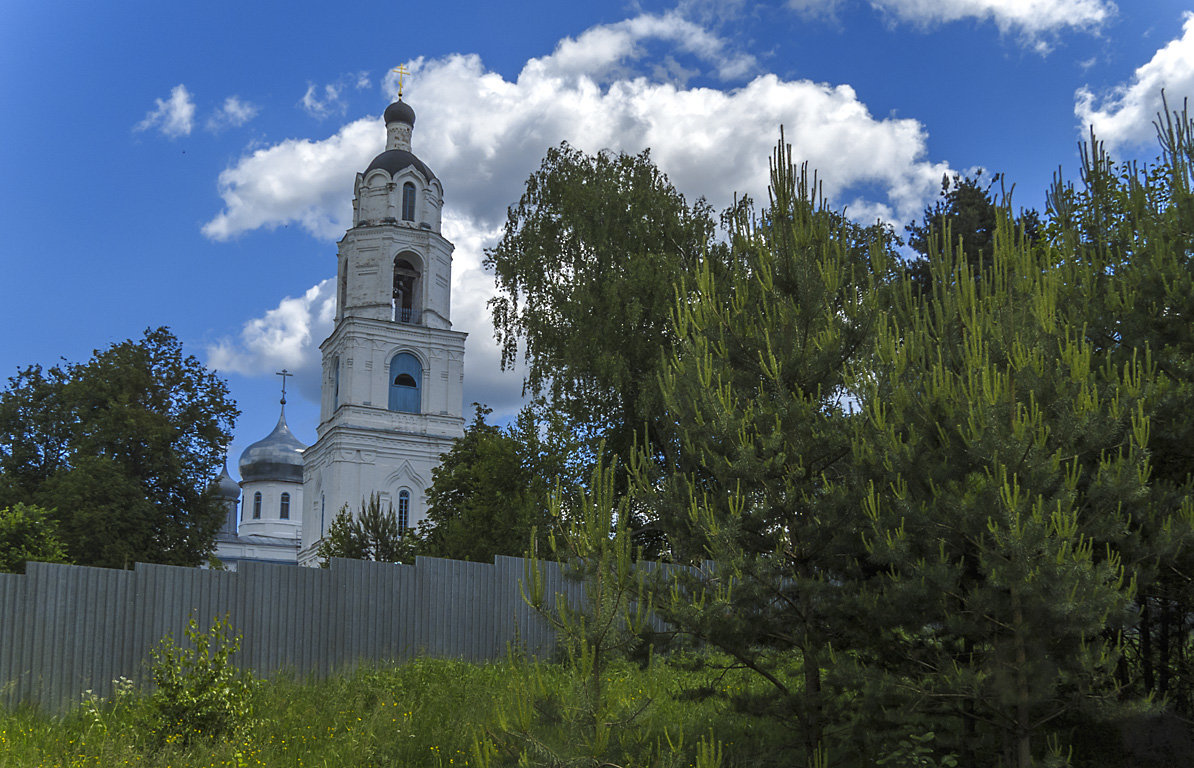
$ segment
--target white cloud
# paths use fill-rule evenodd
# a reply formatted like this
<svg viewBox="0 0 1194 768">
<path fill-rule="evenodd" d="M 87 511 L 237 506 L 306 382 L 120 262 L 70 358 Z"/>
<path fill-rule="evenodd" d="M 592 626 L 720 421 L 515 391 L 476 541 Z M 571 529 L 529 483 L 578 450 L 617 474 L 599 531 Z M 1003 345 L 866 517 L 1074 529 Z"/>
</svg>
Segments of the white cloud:
<svg viewBox="0 0 1194 768">
<path fill-rule="evenodd" d="M 263 317 L 253 319 L 244 324 L 238 339 L 223 339 L 207 348 L 208 367 L 227 373 L 237 373 L 250 376 L 265 375 L 284 367 L 295 374 L 300 392 L 317 401 L 320 385 L 320 366 L 318 345 L 332 330 L 335 311 L 335 279 L 325 279 L 298 297 L 286 297 L 274 308 L 267 311 Z"/>
<path fill-rule="evenodd" d="M 349 223 L 353 185 L 356 171 L 363 170 L 385 140 L 379 133 L 380 120 L 367 118 L 345 125 L 333 136 L 320 141 L 289 139 L 273 146 L 254 151 L 220 174 L 217 186 L 225 204 L 225 209 L 203 227 L 203 233 L 213 240 L 227 240 L 241 233 L 260 228 L 271 229 L 284 224 L 297 223 L 314 236 L 323 239 L 334 239 L 341 235 Z"/>
<path fill-rule="evenodd" d="M 1087 87 L 1077 89 L 1075 96 L 1075 112 L 1084 134 L 1092 125 L 1098 138 L 1110 147 L 1139 145 L 1155 138 L 1153 121 L 1162 108 L 1162 88 L 1173 99 L 1194 92 L 1194 13 L 1186 12 L 1181 36 L 1171 41 L 1155 53 L 1151 60 L 1136 69 L 1130 81 L 1116 87 L 1099 97 Z"/>
<path fill-rule="evenodd" d="M 237 96 L 233 95 L 226 98 L 224 104 L 211 115 L 206 123 L 207 130 L 217 132 L 228 127 L 238 127 L 253 119 L 259 112 L 259 107 L 247 101 L 243 101 Z"/>
<path fill-rule="evenodd" d="M 191 95 L 182 83 L 172 89 L 168 99 L 155 99 L 156 107 L 147 113 L 146 117 L 134 127 L 137 132 L 156 128 L 165 136 L 175 138 L 191 134 L 196 109 Z"/>
<path fill-rule="evenodd" d="M 321 88 L 309 83 L 306 91 L 299 103 L 308 114 L 319 119 L 325 118 L 333 114 L 344 114 L 346 107 L 346 103 L 342 97 L 341 92 L 343 87 L 341 83 L 326 84 Z"/>
<path fill-rule="evenodd" d="M 969 19 L 994 22 L 1002 33 L 1018 32 L 1024 41 L 1043 52 L 1050 47 L 1043 36 L 1067 29 L 1095 31 L 1112 18 L 1118 10 L 1111 0 L 870 0 L 870 5 L 898 20 L 923 25 L 934 25 Z M 788 7 L 801 13 L 832 15 L 846 0 L 788 0 Z"/>
<path fill-rule="evenodd" d="M 493 279 L 480 268 L 484 247 L 497 242 L 507 206 L 516 202 L 547 149 L 565 140 L 590 153 L 608 149 L 636 153 L 650 146 L 654 160 L 689 199 L 704 195 L 718 209 L 729 205 L 737 192 L 765 201 L 769 158 L 782 125 L 796 157 L 819 169 L 830 199 L 868 220 L 879 214 L 898 222 L 911 220 L 936 193 L 948 165 L 927 160 L 925 127 L 913 119 L 875 118 L 851 87 L 760 75 L 732 89 L 694 88 L 632 72 L 644 44 L 663 42 L 689 66 L 712 66 L 725 78 L 754 67 L 753 59 L 735 54 L 725 42 L 673 15 L 642 17 L 594 29 L 561 42 L 551 54 L 528 61 L 514 81 L 486 69 L 477 55 L 456 55 L 407 63 L 414 75 L 405 96 L 419 112 L 413 146 L 445 186 L 444 234 L 456 244 L 453 280 L 453 326 L 470 333 L 466 363 L 466 402 L 485 401 L 500 412 L 518 401 L 521 376 L 500 373 L 486 301 L 494 294 Z M 224 209 L 203 228 L 206 235 L 220 241 L 251 230 L 295 222 L 320 239 L 336 240 L 351 223 L 352 180 L 384 146 L 384 130 L 379 116 L 355 120 L 324 140 L 287 140 L 245 156 L 219 176 Z M 271 336 L 254 330 L 252 338 L 293 350 L 287 335 Z M 304 348 L 317 357 L 314 343 Z"/>
</svg>

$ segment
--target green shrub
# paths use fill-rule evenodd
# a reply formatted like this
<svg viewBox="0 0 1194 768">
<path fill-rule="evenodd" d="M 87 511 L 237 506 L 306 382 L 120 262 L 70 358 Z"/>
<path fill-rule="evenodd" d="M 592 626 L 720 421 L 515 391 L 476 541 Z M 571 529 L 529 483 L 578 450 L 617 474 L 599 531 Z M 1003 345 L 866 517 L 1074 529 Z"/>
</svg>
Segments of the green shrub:
<svg viewBox="0 0 1194 768">
<path fill-rule="evenodd" d="M 193 615 L 184 633 L 194 648 L 179 647 L 171 634 L 167 635 L 152 652 L 151 672 L 155 689 L 151 697 L 151 726 L 158 744 L 177 743 L 188 744 L 197 738 L 237 737 L 249 726 L 252 713 L 252 696 L 254 681 L 248 673 L 240 671 L 231 664 L 230 657 L 239 650 L 240 638 L 233 635 L 229 619 L 216 617 L 208 633 L 201 632 Z"/>
</svg>

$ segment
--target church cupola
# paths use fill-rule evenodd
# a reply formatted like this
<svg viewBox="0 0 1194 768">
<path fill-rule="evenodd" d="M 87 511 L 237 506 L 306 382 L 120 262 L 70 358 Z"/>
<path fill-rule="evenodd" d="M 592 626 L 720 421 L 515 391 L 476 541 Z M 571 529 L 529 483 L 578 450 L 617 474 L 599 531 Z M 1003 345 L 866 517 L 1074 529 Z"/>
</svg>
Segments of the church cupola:
<svg viewBox="0 0 1194 768">
<path fill-rule="evenodd" d="M 229 475 L 227 467 L 227 461 L 225 460 L 221 473 L 213 483 L 213 490 L 225 509 L 225 519 L 220 531 L 235 535 L 237 528 L 237 510 L 240 493 L 240 485 Z"/>
<path fill-rule="evenodd" d="M 415 112 L 410 106 L 401 100 L 401 95 L 398 100 L 387 107 L 383 115 L 387 131 L 387 141 L 386 150 L 404 150 L 409 152 L 411 148 L 411 138 L 415 121 Z"/>
<path fill-rule="evenodd" d="M 298 539 L 303 485 L 303 451 L 308 447 L 297 439 L 289 429 L 285 416 L 285 386 L 283 386 L 280 417 L 275 427 L 269 435 L 246 448 L 238 461 L 244 501 L 238 535 L 259 535 Z M 293 375 L 284 370 L 278 375 L 285 377 Z"/>
</svg>

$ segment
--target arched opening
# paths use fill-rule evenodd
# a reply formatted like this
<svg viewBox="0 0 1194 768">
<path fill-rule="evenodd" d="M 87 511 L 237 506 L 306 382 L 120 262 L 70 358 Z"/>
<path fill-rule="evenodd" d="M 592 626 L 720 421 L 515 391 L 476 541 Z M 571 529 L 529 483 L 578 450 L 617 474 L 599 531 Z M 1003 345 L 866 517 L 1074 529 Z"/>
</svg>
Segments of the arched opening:
<svg viewBox="0 0 1194 768">
<path fill-rule="evenodd" d="M 394 259 L 393 286 L 393 318 L 396 322 L 409 323 L 419 323 L 419 309 L 416 300 L 416 290 L 419 273 L 409 260 L 399 255 Z"/>
<path fill-rule="evenodd" d="M 290 495 L 287 491 L 281 494 L 280 507 L 280 519 L 288 520 L 290 516 Z"/>
<path fill-rule="evenodd" d="M 404 535 L 409 525 L 410 499 L 410 492 L 406 488 L 399 491 L 398 498 L 397 521 L 400 535 Z"/>
<path fill-rule="evenodd" d="M 333 411 L 337 409 L 339 404 L 340 372 L 339 356 L 332 357 L 333 379 L 332 407 Z"/>
<path fill-rule="evenodd" d="M 253 503 L 253 519 L 261 519 L 262 501 L 262 496 L 261 492 L 255 492 Z"/>
<path fill-rule="evenodd" d="M 414 413 L 420 413 L 422 368 L 417 358 L 408 353 L 400 353 L 391 360 L 389 368 L 389 401 L 388 406 L 390 410 Z"/>
<path fill-rule="evenodd" d="M 414 184 L 410 182 L 406 182 L 403 187 L 402 206 L 402 219 L 405 221 L 414 221 L 415 215 L 415 206 L 416 190 Z"/>
</svg>

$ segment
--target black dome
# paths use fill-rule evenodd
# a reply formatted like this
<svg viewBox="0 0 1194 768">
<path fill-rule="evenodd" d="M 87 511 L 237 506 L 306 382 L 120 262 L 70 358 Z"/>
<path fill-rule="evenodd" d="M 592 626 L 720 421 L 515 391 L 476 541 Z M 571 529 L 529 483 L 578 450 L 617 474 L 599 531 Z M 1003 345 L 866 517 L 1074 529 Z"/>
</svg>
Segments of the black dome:
<svg viewBox="0 0 1194 768">
<path fill-rule="evenodd" d="M 413 127 L 415 123 L 415 111 L 408 105 L 400 99 L 389 105 L 384 112 L 384 120 L 387 125 L 393 122 L 403 122 Z"/>
<path fill-rule="evenodd" d="M 432 171 L 412 153 L 406 150 L 394 149 L 382 152 L 374 159 L 365 171 L 365 175 L 376 169 L 381 169 L 386 171 L 393 177 L 409 166 L 413 166 L 429 181 L 436 178 Z"/>
</svg>

